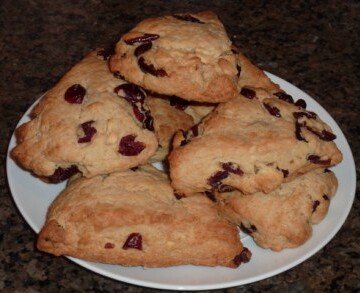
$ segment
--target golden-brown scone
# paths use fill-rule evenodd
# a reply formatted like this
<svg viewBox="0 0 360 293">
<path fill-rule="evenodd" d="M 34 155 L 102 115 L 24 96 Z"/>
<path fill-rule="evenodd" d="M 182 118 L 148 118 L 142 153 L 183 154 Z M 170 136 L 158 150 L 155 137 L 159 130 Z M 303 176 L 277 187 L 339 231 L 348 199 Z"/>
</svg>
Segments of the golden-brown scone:
<svg viewBox="0 0 360 293">
<path fill-rule="evenodd" d="M 132 106 L 123 98 L 119 98 L 114 92 L 114 88 L 125 83 L 123 80 L 114 77 L 108 69 L 107 62 L 101 55 L 102 51 L 98 50 L 89 54 L 77 64 L 50 90 L 46 94 L 31 113 L 32 120 L 20 126 L 16 132 L 18 145 L 12 150 L 11 154 L 21 166 L 33 172 L 39 176 L 49 177 L 49 180 L 54 182 L 63 180 L 79 170 L 87 177 L 99 174 L 125 170 L 144 163 L 155 153 L 158 143 L 154 133 L 144 128 L 142 123 L 135 117 Z"/>
<path fill-rule="evenodd" d="M 154 120 L 154 126 L 155 134 L 159 142 L 159 146 L 155 154 L 150 160 L 154 162 L 163 160 L 167 157 L 173 136 L 179 130 L 186 130 L 193 126 L 194 122 L 193 118 L 182 110 L 174 106 L 170 106 L 170 101 L 166 99 L 149 95 L 147 95 L 146 102 L 148 107 Z"/>
<path fill-rule="evenodd" d="M 273 93 L 278 92 L 282 92 L 279 86 L 271 81 L 264 72 L 264 71 L 259 68 L 255 65 L 247 58 L 240 52 L 236 48 L 237 52 L 236 56 L 237 58 L 237 64 L 239 72 L 238 75 L 239 75 L 238 84 L 239 88 L 247 87 L 268 89 L 267 90 Z"/>
<path fill-rule="evenodd" d="M 240 89 L 244 87 L 257 88 L 262 88 L 267 90 L 273 93 L 283 93 L 279 86 L 271 81 L 263 71 L 255 65 L 241 53 L 238 49 L 233 46 L 233 50 L 236 55 L 237 66 L 238 70 L 238 86 Z M 196 124 L 198 123 L 211 112 L 215 108 L 216 104 L 197 104 L 191 103 L 185 110 L 185 112 L 192 116 Z"/>
<path fill-rule="evenodd" d="M 211 114 L 207 116 L 194 132 L 190 131 L 186 133 L 179 132 L 175 135 L 173 143 L 174 149 L 169 156 L 171 183 L 177 193 L 187 195 L 197 192 L 202 192 L 221 188 L 222 184 L 229 185 L 249 194 L 261 191 L 267 193 L 275 189 L 283 182 L 290 181 L 298 176 L 315 169 L 337 164 L 342 160 L 342 155 L 333 141 L 335 137 L 328 126 L 314 113 L 279 98 L 262 89 L 243 88 L 242 95 L 228 102 L 220 104 Z"/>
<path fill-rule="evenodd" d="M 148 19 L 141 22 L 134 28 L 123 36 L 116 46 L 115 53 L 110 60 L 110 67 L 113 72 L 118 72 L 131 82 L 154 92 L 171 96 L 174 95 L 189 100 L 214 103 L 226 101 L 236 96 L 237 92 L 236 77 L 237 71 L 235 57 L 231 50 L 231 43 L 221 22 L 213 12 L 208 11 L 195 14 L 181 14 Z"/>
<path fill-rule="evenodd" d="M 176 199 L 166 175 L 150 166 L 143 166 L 134 171 L 129 171 L 113 173 L 107 176 L 97 176 L 90 178 L 82 178 L 71 181 L 67 188 L 57 197 L 49 209 L 46 222 L 39 235 L 37 243 L 38 249 L 56 255 L 66 255 L 93 261 L 131 266 L 160 267 L 187 264 L 211 266 L 221 266 L 236 267 L 239 263 L 248 261 L 251 254 L 240 242 L 237 227 L 220 216 L 214 203 L 202 195 L 198 195 L 190 198 Z"/>
<path fill-rule="evenodd" d="M 253 237 L 256 243 L 263 248 L 270 248 L 277 251 L 287 248 L 297 247 L 305 242 L 311 236 L 312 230 L 312 224 L 317 224 L 324 218 L 328 210 L 330 200 L 335 194 L 337 187 L 337 180 L 334 174 L 329 170 L 318 169 L 297 178 L 291 182 L 282 184 L 279 188 L 268 194 L 261 193 L 257 193 L 250 195 L 244 195 L 237 191 L 217 194 L 219 205 L 224 215 L 230 220 L 243 228 L 243 230 Z"/>
</svg>

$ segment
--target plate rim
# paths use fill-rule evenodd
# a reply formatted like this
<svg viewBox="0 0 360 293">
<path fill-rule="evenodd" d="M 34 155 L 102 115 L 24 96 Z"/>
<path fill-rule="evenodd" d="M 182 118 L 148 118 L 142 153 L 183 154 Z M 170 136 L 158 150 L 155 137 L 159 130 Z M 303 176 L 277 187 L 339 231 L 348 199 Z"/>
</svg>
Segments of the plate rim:
<svg viewBox="0 0 360 293">
<path fill-rule="evenodd" d="M 87 270 L 114 280 L 119 281 L 138 286 L 157 289 L 176 290 L 190 291 L 191 290 L 206 290 L 221 289 L 249 284 L 275 276 L 292 268 L 307 260 L 321 250 L 327 244 L 331 241 L 341 228 L 345 222 L 349 214 L 354 202 L 356 191 L 356 168 L 354 158 L 349 143 L 340 127 L 334 119 L 321 104 L 317 102 L 314 98 L 301 89 L 280 77 L 266 71 L 264 71 L 271 80 L 286 86 L 293 87 L 307 98 L 311 100 L 318 107 L 325 111 L 329 118 L 328 121 L 337 126 L 344 138 L 344 149 L 340 150 L 344 153 L 347 153 L 351 162 L 351 166 L 347 166 L 354 180 L 352 185 L 347 188 L 352 196 L 346 209 L 338 220 L 337 224 L 325 238 L 313 247 L 309 251 L 288 264 L 274 270 L 238 281 L 226 281 L 223 283 L 219 283 L 208 285 L 174 285 L 162 284 L 155 282 L 145 281 L 116 274 L 97 267 L 95 263 L 72 257 L 64 256 L 68 259 Z M 6 161 L 6 175 L 8 184 L 12 199 L 21 216 L 34 232 L 38 234 L 39 230 L 27 214 L 24 208 L 20 203 L 18 198 L 14 195 L 14 183 L 9 175 L 10 165 L 13 160 L 10 155 L 10 150 L 11 144 L 14 138 L 15 131 L 18 127 L 25 114 L 38 103 L 38 101 L 47 93 L 44 93 L 29 107 L 19 120 L 10 138 L 7 150 Z"/>
</svg>

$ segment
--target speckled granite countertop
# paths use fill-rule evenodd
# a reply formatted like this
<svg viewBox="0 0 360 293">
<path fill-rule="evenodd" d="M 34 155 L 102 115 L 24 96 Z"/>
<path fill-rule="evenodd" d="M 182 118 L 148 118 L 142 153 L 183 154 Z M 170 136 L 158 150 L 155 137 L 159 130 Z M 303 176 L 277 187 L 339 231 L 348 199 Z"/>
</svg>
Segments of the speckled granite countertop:
<svg viewBox="0 0 360 293">
<path fill-rule="evenodd" d="M 289 1 L 285 4 L 278 4 L 285 1 L 163 1 L 158 0 L 144 1 L 95 1 L 19 1 L 3 0 L 0 5 L 0 44 L 1 154 L 1 164 L 4 165 L 8 142 L 16 124 L 26 109 L 84 54 L 95 47 L 102 46 L 129 29 L 145 17 L 170 13 L 211 9 L 218 13 L 235 41 L 252 60 L 263 68 L 293 83 L 317 99 L 336 120 L 349 140 L 357 163 L 360 158 L 360 141 L 359 70 L 359 25 L 360 6 L 358 1 Z M 5 166 L 1 170 L 0 221 L 1 252 L 0 257 L 0 291 L 14 292 L 57 291 L 96 291 L 101 290 L 129 292 L 143 292 L 151 290 L 111 280 L 88 271 L 63 258 L 56 258 L 34 250 L 35 235 L 14 206 L 6 181 Z M 248 291 L 319 291 L 340 290 L 347 291 L 359 289 L 360 276 L 359 253 L 360 222 L 359 217 L 359 201 L 357 198 L 345 224 L 333 240 L 314 256 L 296 267 L 279 275 L 250 285 L 225 290 L 229 292 Z"/>
</svg>

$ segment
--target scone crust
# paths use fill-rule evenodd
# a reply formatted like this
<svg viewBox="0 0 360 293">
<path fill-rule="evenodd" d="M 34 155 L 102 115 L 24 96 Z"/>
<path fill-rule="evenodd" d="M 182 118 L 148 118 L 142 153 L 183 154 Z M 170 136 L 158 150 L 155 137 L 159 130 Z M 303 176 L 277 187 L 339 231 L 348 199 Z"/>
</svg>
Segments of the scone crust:
<svg viewBox="0 0 360 293">
<path fill-rule="evenodd" d="M 301 245 L 311 236 L 312 230 L 312 224 L 317 224 L 324 218 L 329 208 L 330 200 L 336 192 L 338 184 L 335 175 L 331 172 L 318 169 L 295 179 L 291 182 L 285 183 L 275 190 L 268 194 L 261 193 L 257 193 L 250 195 L 244 195 L 237 191 L 226 193 L 218 193 L 219 205 L 224 215 L 234 223 L 245 228 L 259 246 L 277 251 L 287 248 L 293 248 Z"/>
<path fill-rule="evenodd" d="M 221 104 L 199 124 L 198 136 L 188 139 L 185 144 L 183 133 L 176 133 L 173 144 L 174 149 L 169 157 L 170 169 L 170 175 L 174 189 L 180 194 L 189 195 L 195 192 L 202 192 L 211 190 L 209 179 L 222 169 L 222 163 L 233 163 L 241 170 L 241 174 L 228 173 L 228 176 L 220 182 L 225 185 L 229 185 L 245 193 L 249 194 L 261 191 L 267 193 L 275 189 L 283 182 L 291 181 L 295 178 L 312 170 L 339 163 L 342 159 L 342 154 L 333 141 L 324 141 L 305 127 L 301 128 L 301 134 L 306 141 L 298 139 L 296 132 L 296 121 L 306 122 L 308 126 L 319 131 L 325 130 L 331 132 L 331 130 L 318 116 L 314 119 L 310 119 L 304 116 L 297 120 L 294 116 L 294 112 L 308 113 L 303 109 L 282 100 L 263 89 L 253 89 L 256 95 L 252 100 L 242 96 L 225 103 Z M 280 110 L 281 117 L 274 117 L 265 107 L 265 103 Z M 315 163 L 308 159 L 312 154 L 321 158 L 322 164 Z"/>
<path fill-rule="evenodd" d="M 118 97 L 114 92 L 114 88 L 124 83 L 121 79 L 115 78 L 108 68 L 107 63 L 102 56 L 98 56 L 100 50 L 96 50 L 87 55 L 84 59 L 77 64 L 50 90 L 46 94 L 31 113 L 32 120 L 20 126 L 16 131 L 17 145 L 11 152 L 12 157 L 23 167 L 33 172 L 39 176 L 51 176 L 57 168 L 67 168 L 74 165 L 87 177 L 110 172 L 124 170 L 144 163 L 155 153 L 158 144 L 154 133 L 142 127 L 134 116 L 132 108 L 125 99 Z M 124 156 L 119 153 L 119 142 L 125 135 L 134 135 L 136 140 L 145 144 L 145 148 L 137 156 Z M 87 91 L 81 104 L 74 104 L 67 102 L 64 98 L 65 91 L 75 84 L 80 84 Z M 80 144 L 77 140 L 85 135 L 80 125 L 93 120 L 91 126 L 97 130 L 90 142 Z"/>
<path fill-rule="evenodd" d="M 169 16 L 147 19 L 139 23 L 134 29 L 122 36 L 116 47 L 115 53 L 110 60 L 110 67 L 113 72 L 119 72 L 129 81 L 152 91 L 162 94 L 179 96 L 184 99 L 205 102 L 222 102 L 234 98 L 237 92 L 236 77 L 236 65 L 235 56 L 231 50 L 231 43 L 220 20 L 213 12 L 208 11 L 190 15 L 204 23 L 199 23 L 181 20 L 173 16 Z M 157 69 L 165 70 L 166 76 L 156 76 L 142 71 L 138 64 L 139 56 L 134 56 L 134 51 L 142 43 L 126 44 L 125 41 L 145 34 L 154 34 L 159 35 L 158 39 L 152 41 L 152 48 L 141 55 L 147 64 L 151 64 Z"/>
<path fill-rule="evenodd" d="M 96 176 L 92 178 L 82 178 L 71 181 L 68 187 L 58 196 L 49 209 L 46 222 L 38 237 L 37 246 L 40 250 L 57 255 L 68 255 L 93 261 L 133 266 L 160 267 L 187 264 L 213 266 L 222 266 L 235 267 L 233 260 L 243 249 L 239 237 L 237 227 L 220 216 L 214 204 L 202 195 L 177 200 L 165 174 L 150 166 L 142 166 L 138 170 L 113 173 L 108 176 Z M 134 249 L 122 249 L 127 237 L 132 233 L 140 233 L 142 237 L 142 250 Z"/>
<path fill-rule="evenodd" d="M 244 87 L 261 88 L 265 89 L 273 93 L 282 91 L 278 84 L 273 83 L 267 76 L 264 71 L 255 65 L 243 54 L 236 48 L 236 59 L 238 67 L 238 70 L 240 70 L 238 81 L 238 86 L 240 89 Z"/>
</svg>

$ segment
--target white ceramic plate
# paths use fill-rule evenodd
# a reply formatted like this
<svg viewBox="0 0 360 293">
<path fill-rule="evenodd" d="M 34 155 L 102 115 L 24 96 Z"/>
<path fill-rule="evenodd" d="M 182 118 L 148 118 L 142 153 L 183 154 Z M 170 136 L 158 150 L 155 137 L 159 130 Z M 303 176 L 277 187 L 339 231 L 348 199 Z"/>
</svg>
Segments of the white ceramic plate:
<svg viewBox="0 0 360 293">
<path fill-rule="evenodd" d="M 295 249 L 287 249 L 281 252 L 274 252 L 257 247 L 250 237 L 241 234 L 244 245 L 252 251 L 253 256 L 250 262 L 235 269 L 218 267 L 212 268 L 206 267 L 184 266 L 154 269 L 144 269 L 140 267 L 123 267 L 123 266 L 94 263 L 74 258 L 69 258 L 74 262 L 90 270 L 113 279 L 142 286 L 162 289 L 183 290 L 202 290 L 223 288 L 243 285 L 270 277 L 292 268 L 312 256 L 331 240 L 343 224 L 351 208 L 355 194 L 356 180 L 355 165 L 350 148 L 344 135 L 334 120 L 320 105 L 304 92 L 282 79 L 271 74 L 268 74 L 271 79 L 294 98 L 302 98 L 307 102 L 309 110 L 314 111 L 326 122 L 330 125 L 333 131 L 337 136 L 336 142 L 344 157 L 342 163 L 333 168 L 339 182 L 339 187 L 336 195 L 332 201 L 327 217 L 318 225 L 313 226 L 313 235 L 304 245 Z M 38 233 L 43 225 L 47 209 L 50 204 L 56 196 L 64 187 L 65 183 L 54 185 L 47 184 L 34 177 L 29 173 L 18 167 L 8 155 L 7 160 L 7 174 L 10 188 L 15 202 L 19 210 L 32 229 Z M 32 106 L 25 114 L 19 122 L 21 124 L 29 120 L 28 116 Z M 12 135 L 9 147 L 10 151 L 15 145 L 15 139 Z"/>
</svg>

